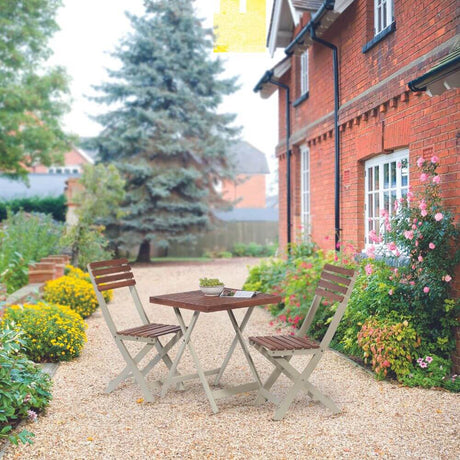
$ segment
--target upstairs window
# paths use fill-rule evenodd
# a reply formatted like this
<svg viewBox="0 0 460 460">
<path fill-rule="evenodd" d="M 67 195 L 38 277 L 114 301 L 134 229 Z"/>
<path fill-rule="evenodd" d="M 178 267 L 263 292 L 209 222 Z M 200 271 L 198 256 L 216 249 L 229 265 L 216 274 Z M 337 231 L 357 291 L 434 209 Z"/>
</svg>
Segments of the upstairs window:
<svg viewBox="0 0 460 460">
<path fill-rule="evenodd" d="M 308 147 L 302 146 L 300 151 L 301 159 L 301 219 L 302 231 L 304 240 L 309 240 L 311 232 L 311 224 L 310 201 L 310 153 Z"/>
<path fill-rule="evenodd" d="M 389 155 L 380 155 L 367 161 L 365 165 L 365 242 L 366 246 L 374 244 L 377 237 L 385 242 L 385 234 L 386 230 L 385 221 L 396 213 L 395 202 L 401 198 L 407 195 L 409 187 L 409 178 L 408 161 L 409 153 L 407 149 L 401 149 Z"/>
<path fill-rule="evenodd" d="M 301 96 L 302 96 L 308 93 L 309 89 L 309 85 L 308 64 L 309 63 L 308 56 L 308 50 L 307 50 L 301 55 L 300 78 L 300 84 Z"/>
<path fill-rule="evenodd" d="M 393 0 L 374 0 L 374 23 L 375 35 L 377 35 L 393 23 Z"/>
</svg>

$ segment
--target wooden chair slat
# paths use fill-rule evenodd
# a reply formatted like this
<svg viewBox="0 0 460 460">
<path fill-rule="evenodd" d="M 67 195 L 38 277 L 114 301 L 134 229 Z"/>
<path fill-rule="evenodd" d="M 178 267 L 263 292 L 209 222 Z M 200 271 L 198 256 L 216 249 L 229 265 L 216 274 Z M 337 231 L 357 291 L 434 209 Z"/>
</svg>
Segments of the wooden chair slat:
<svg viewBox="0 0 460 460">
<path fill-rule="evenodd" d="M 130 272 L 132 268 L 128 265 L 124 265 L 122 266 L 118 266 L 110 268 L 101 269 L 97 269 L 92 271 L 93 275 L 96 277 L 109 274 L 112 274 L 124 272 Z"/>
<path fill-rule="evenodd" d="M 120 331 L 116 332 L 120 335 L 124 335 L 129 336 L 146 338 L 147 337 L 152 338 L 180 331 L 180 327 L 178 326 L 159 324 L 152 323 Z"/>
<path fill-rule="evenodd" d="M 321 279 L 318 284 L 318 287 L 321 287 L 328 290 L 335 292 L 339 292 L 343 294 L 345 294 L 346 293 L 348 288 L 345 286 L 338 285 L 334 283 L 332 283 L 326 280 Z"/>
<path fill-rule="evenodd" d="M 95 278 L 96 284 L 100 285 L 101 284 L 122 280 L 131 279 L 133 278 L 133 273 L 131 272 L 124 272 L 124 273 L 106 276 L 99 277 Z"/>
<path fill-rule="evenodd" d="M 317 288 L 315 292 L 315 294 L 328 299 L 334 302 L 340 302 L 343 300 L 343 296 L 341 296 L 329 291 L 327 291 L 321 288 Z"/>
<path fill-rule="evenodd" d="M 90 269 L 105 267 L 110 267 L 114 266 L 125 265 L 129 263 L 127 259 L 125 258 L 120 258 L 122 259 L 118 259 L 103 261 L 93 262 L 88 265 L 92 268 Z"/>
<path fill-rule="evenodd" d="M 323 270 L 338 273 L 344 275 L 348 277 L 352 277 L 354 273 L 354 269 L 348 269 L 343 267 L 335 266 L 330 264 L 326 264 Z"/>
<path fill-rule="evenodd" d="M 117 282 L 116 282 L 100 285 L 97 286 L 99 291 L 104 291 L 113 289 L 122 288 L 120 287 L 134 286 L 136 283 L 134 279 L 129 280 Z"/>
<path fill-rule="evenodd" d="M 337 283 L 347 286 L 350 284 L 351 280 L 348 278 L 341 277 L 331 273 L 326 272 L 322 272 L 321 279 L 323 279 Z"/>
</svg>

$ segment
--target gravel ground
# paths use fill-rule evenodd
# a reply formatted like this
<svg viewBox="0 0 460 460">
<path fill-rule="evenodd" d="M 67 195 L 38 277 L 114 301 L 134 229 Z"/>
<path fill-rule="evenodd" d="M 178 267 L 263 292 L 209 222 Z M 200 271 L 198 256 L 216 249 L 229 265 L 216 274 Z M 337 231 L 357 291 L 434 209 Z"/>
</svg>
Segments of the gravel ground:
<svg viewBox="0 0 460 460">
<path fill-rule="evenodd" d="M 26 426 L 36 434 L 34 445 L 8 447 L 3 459 L 171 459 L 293 459 L 340 458 L 359 459 L 380 457 L 385 458 L 449 459 L 460 458 L 458 427 L 459 396 L 443 391 L 405 388 L 390 382 L 379 382 L 363 370 L 334 352 L 327 352 L 311 379 L 344 410 L 335 417 L 321 405 L 313 403 L 307 396 L 298 396 L 284 420 L 277 422 L 271 420 L 273 404 L 254 405 L 255 392 L 218 400 L 219 414 L 213 415 L 199 380 L 186 382 L 186 391 L 170 390 L 165 398 L 149 404 L 140 401 L 141 394 L 137 385 L 129 381 L 107 396 L 103 391 L 108 381 L 125 365 L 98 310 L 88 321 L 88 341 L 80 358 L 61 364 L 54 377 L 54 398 L 47 411 L 34 425 Z M 151 318 L 159 322 L 176 323 L 172 308 L 147 304 L 149 295 L 195 289 L 200 276 L 219 277 L 230 287 L 240 287 L 247 276 L 247 264 L 255 264 L 254 260 L 235 259 L 185 266 L 142 266 L 134 269 L 140 295 Z M 225 312 L 201 315 L 192 339 L 202 363 L 207 368 L 218 367 L 233 337 L 231 325 Z M 239 384 L 252 380 L 241 352 L 237 349 L 222 380 L 222 384 Z M 267 311 L 256 309 L 246 329 L 246 335 L 273 333 Z M 114 314 L 122 325 L 129 325 L 134 318 L 126 309 L 127 293 L 117 292 L 112 303 Z M 269 375 L 270 365 L 256 352 L 252 355 L 263 378 Z M 179 367 L 180 372 L 194 372 L 193 364 L 187 351 Z M 273 388 L 281 396 L 289 384 L 283 376 Z M 166 368 L 162 362 L 150 375 L 151 381 L 166 373 Z M 186 311 L 184 315 L 187 321 L 192 314 Z M 175 355 L 177 345 L 170 354 Z M 243 312 L 237 312 L 240 319 Z"/>
</svg>

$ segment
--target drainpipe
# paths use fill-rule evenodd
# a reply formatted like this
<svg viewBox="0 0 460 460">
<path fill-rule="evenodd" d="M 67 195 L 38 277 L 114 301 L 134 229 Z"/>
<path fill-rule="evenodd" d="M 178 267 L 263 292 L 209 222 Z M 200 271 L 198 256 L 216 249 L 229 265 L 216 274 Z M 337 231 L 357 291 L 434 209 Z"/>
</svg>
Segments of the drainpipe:
<svg viewBox="0 0 460 460">
<path fill-rule="evenodd" d="M 286 93 L 286 112 L 285 116 L 286 130 L 286 160 L 287 164 L 286 171 L 287 204 L 287 237 L 288 251 L 291 252 L 291 240 L 292 242 L 291 233 L 291 161 L 290 138 L 291 125 L 290 120 L 290 90 L 289 86 L 273 79 L 273 71 L 268 76 L 268 82 L 273 84 L 279 87 L 284 89 Z"/>
<path fill-rule="evenodd" d="M 333 63 L 334 85 L 334 127 L 335 149 L 335 249 L 338 250 L 339 246 L 341 228 L 340 227 L 340 143 L 338 117 L 339 105 L 339 86 L 338 63 L 338 51 L 336 46 L 331 43 L 316 36 L 315 28 L 318 24 L 313 22 L 309 29 L 312 40 L 329 48 L 333 51 Z"/>
</svg>

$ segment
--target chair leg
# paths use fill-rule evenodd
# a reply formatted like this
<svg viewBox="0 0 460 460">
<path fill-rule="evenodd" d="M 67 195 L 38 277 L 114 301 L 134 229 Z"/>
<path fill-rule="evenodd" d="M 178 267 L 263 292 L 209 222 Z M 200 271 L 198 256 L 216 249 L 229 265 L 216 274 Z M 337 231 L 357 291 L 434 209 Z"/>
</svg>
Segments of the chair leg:
<svg viewBox="0 0 460 460">
<path fill-rule="evenodd" d="M 164 346 L 161 343 L 159 339 L 157 341 L 155 345 L 159 354 L 160 358 L 164 363 L 169 370 L 172 368 L 173 364 L 172 360 L 167 353 L 179 340 L 182 336 L 182 332 L 177 332 L 173 338 Z M 184 390 L 184 386 L 183 382 L 179 382 L 175 385 L 177 390 Z M 181 374 L 176 370 L 174 376 L 177 376 Z"/>
<path fill-rule="evenodd" d="M 124 369 L 120 372 L 121 373 L 109 382 L 106 388 L 105 393 L 111 393 L 121 383 L 128 378 L 132 376 L 131 367 L 127 364 Z M 143 347 L 133 359 L 136 364 L 137 365 L 150 350 L 151 350 L 153 346 L 152 344 L 148 344 Z M 117 345 L 118 347 L 118 342 Z"/>
<path fill-rule="evenodd" d="M 129 367 L 132 374 L 134 378 L 139 385 L 142 393 L 146 402 L 153 402 L 154 400 L 153 395 L 149 389 L 142 373 L 138 368 L 137 364 L 130 354 L 126 346 L 121 339 L 117 336 L 116 342 L 120 351 Z"/>
</svg>

